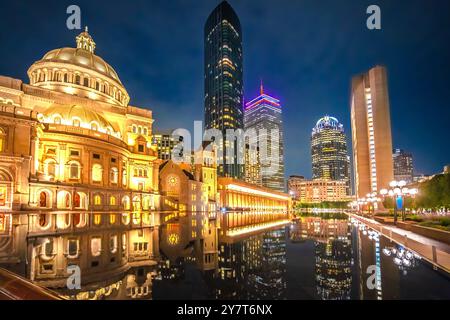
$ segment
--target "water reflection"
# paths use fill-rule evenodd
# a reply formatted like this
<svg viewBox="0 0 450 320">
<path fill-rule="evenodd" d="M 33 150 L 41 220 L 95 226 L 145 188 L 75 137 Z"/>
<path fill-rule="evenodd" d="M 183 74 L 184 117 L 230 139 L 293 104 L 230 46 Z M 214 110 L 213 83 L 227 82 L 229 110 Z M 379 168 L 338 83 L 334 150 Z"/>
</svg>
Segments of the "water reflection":
<svg viewBox="0 0 450 320">
<path fill-rule="evenodd" d="M 200 213 L 186 214 L 174 212 L 159 215 L 160 225 L 155 227 L 145 224 L 105 225 L 76 232 L 70 231 L 64 232 L 28 233 L 23 224 L 0 237 L 0 265 L 55 290 L 68 299 L 283 299 L 412 299 L 419 298 L 442 299 L 450 297 L 450 283 L 448 275 L 433 269 L 418 256 L 370 230 L 352 224 L 345 218 L 329 215 L 322 217 L 302 217 L 286 224 L 286 216 L 274 213 L 269 216 L 258 213 L 229 213 L 214 214 Z M 69 290 L 66 286 L 69 265 L 78 265 L 81 270 L 81 290 Z M 373 280 L 373 287 L 369 286 L 370 268 L 376 270 Z"/>
</svg>

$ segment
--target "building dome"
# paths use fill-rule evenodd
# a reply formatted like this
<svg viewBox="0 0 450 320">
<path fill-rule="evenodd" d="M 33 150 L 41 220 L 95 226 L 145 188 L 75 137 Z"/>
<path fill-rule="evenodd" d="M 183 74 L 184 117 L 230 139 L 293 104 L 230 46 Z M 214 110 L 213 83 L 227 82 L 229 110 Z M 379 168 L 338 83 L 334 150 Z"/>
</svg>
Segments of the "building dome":
<svg viewBox="0 0 450 320">
<path fill-rule="evenodd" d="M 65 125 L 84 128 L 101 132 L 120 138 L 120 131 L 116 129 L 114 125 L 107 120 L 99 113 L 79 105 L 67 106 L 60 105 L 56 106 L 53 106 L 49 108 L 42 114 L 38 118 L 40 122 Z"/>
<path fill-rule="evenodd" d="M 312 133 L 314 134 L 319 132 L 325 129 L 333 129 L 339 131 L 343 131 L 343 125 L 339 123 L 338 119 L 334 117 L 330 116 L 327 115 L 318 120 L 315 127 L 313 129 Z"/>
<path fill-rule="evenodd" d="M 100 57 L 94 54 L 96 45 L 87 30 L 79 34 L 76 38 L 77 48 L 66 47 L 52 50 L 46 53 L 41 60 L 37 61 L 29 68 L 28 73 L 31 85 L 37 86 L 93 99 L 116 104 L 122 106 L 126 106 L 129 101 L 129 96 L 126 90 L 122 84 L 115 70 L 106 62 Z"/>
</svg>

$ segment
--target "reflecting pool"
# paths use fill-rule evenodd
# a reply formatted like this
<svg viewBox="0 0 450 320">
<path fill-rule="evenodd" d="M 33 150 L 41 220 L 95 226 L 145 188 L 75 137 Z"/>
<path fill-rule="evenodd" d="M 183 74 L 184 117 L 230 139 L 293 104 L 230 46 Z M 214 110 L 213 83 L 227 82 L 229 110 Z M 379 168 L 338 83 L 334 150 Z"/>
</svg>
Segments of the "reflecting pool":
<svg viewBox="0 0 450 320">
<path fill-rule="evenodd" d="M 437 269 L 414 253 L 369 230 L 362 230 L 344 217 L 339 218 L 303 217 L 290 220 L 284 215 L 274 213 L 270 217 L 257 213 L 238 212 L 218 214 L 188 214 L 172 213 L 162 214 L 157 219 L 161 222 L 155 227 L 134 225 L 127 228 L 92 228 L 79 233 L 49 234 L 24 238 L 23 247 L 17 245 L 14 258 L 0 260 L 0 266 L 9 269 L 57 292 L 68 299 L 308 299 L 450 299 L 450 275 Z M 67 289 L 68 278 L 67 267 L 71 265 L 79 266 L 81 273 L 81 289 Z M 7 242 L 0 239 L 0 244 Z"/>
</svg>

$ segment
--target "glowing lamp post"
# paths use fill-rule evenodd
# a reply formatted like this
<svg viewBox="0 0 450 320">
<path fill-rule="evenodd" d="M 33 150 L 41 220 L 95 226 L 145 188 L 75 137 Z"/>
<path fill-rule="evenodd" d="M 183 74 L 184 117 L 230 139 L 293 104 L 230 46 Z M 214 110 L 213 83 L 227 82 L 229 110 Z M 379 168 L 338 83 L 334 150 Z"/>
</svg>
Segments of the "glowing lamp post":
<svg viewBox="0 0 450 320">
<path fill-rule="evenodd" d="M 397 212 L 399 209 L 402 210 L 402 221 L 405 221 L 406 217 L 405 207 L 404 202 L 405 197 L 414 197 L 418 192 L 418 190 L 414 188 L 411 189 L 406 187 L 406 181 L 392 181 L 390 184 L 390 189 L 384 189 L 380 190 L 380 194 L 384 197 L 388 196 L 392 198 L 394 202 L 394 224 L 397 224 Z"/>
</svg>

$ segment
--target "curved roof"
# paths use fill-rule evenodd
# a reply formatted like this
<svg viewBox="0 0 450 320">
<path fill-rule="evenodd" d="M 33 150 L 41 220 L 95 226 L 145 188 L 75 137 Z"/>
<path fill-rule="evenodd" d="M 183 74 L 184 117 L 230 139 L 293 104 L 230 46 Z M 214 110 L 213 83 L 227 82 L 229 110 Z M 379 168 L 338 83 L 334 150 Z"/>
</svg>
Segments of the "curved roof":
<svg viewBox="0 0 450 320">
<path fill-rule="evenodd" d="M 344 131 L 343 125 L 339 122 L 337 118 L 330 116 L 327 115 L 319 119 L 316 124 L 312 131 L 312 135 L 313 134 L 320 132 L 325 129 L 329 129 L 336 130 L 342 132 Z"/>
<path fill-rule="evenodd" d="M 91 124 L 89 123 L 96 122 L 101 128 L 110 128 L 114 131 L 118 131 L 113 125 L 100 114 L 94 111 L 79 105 L 67 106 L 57 105 L 59 106 L 53 106 L 47 109 L 43 114 L 47 119 L 51 118 L 56 115 L 60 115 L 66 122 L 71 123 L 73 119 L 78 119 L 85 123 Z"/>
<path fill-rule="evenodd" d="M 122 84 L 115 70 L 106 62 L 100 57 L 89 51 L 82 48 L 73 48 L 67 47 L 52 50 L 45 54 L 42 59 L 37 62 L 55 62 L 66 63 L 75 65 L 93 70 L 115 80 L 120 84 Z"/>
</svg>

